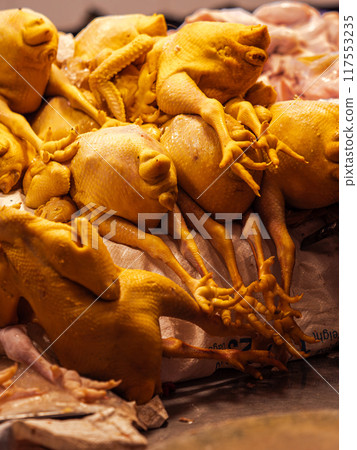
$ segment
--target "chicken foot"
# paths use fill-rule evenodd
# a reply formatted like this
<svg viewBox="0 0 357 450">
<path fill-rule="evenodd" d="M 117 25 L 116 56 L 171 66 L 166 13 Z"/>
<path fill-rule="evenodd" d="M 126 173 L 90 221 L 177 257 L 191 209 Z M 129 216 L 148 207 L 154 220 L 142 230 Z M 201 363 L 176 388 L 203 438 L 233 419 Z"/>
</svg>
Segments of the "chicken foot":
<svg viewBox="0 0 357 450">
<path fill-rule="evenodd" d="M 162 339 L 163 356 L 169 358 L 184 358 L 207 359 L 211 359 L 226 362 L 236 369 L 249 374 L 258 379 L 263 379 L 262 375 L 259 370 L 248 364 L 253 363 L 258 363 L 264 365 L 277 367 L 281 371 L 287 371 L 287 369 L 283 363 L 273 357 L 273 356 L 269 351 L 259 350 L 253 350 L 243 351 L 236 349 L 225 349 L 221 350 L 201 348 L 190 345 L 176 338 L 171 337 L 166 339 Z"/>
<path fill-rule="evenodd" d="M 13 399 L 28 397 L 42 394 L 41 391 L 36 388 L 31 388 L 25 389 L 12 386 L 12 379 L 16 373 L 18 368 L 18 364 L 16 363 L 11 366 L 0 371 L 0 403 L 8 399 L 15 400 Z"/>
<path fill-rule="evenodd" d="M 274 135 L 269 132 L 269 123 L 272 117 L 271 113 L 266 108 L 260 107 L 266 111 L 266 114 L 260 114 L 261 117 L 258 117 L 257 112 L 253 105 L 250 102 L 239 99 L 232 99 L 225 105 L 225 111 L 245 127 L 253 132 L 256 138 L 256 141 L 260 149 L 264 151 L 269 159 L 275 167 L 279 166 L 278 152 L 281 151 L 295 159 L 307 163 L 304 157 L 294 151 Z"/>
<path fill-rule="evenodd" d="M 110 239 L 115 242 L 139 249 L 147 253 L 153 258 L 161 260 L 176 273 L 182 281 L 188 288 L 202 309 L 208 313 L 212 313 L 216 302 L 216 308 L 220 309 L 223 301 L 227 309 L 237 302 L 229 296 L 232 292 L 232 289 L 221 288 L 211 281 L 212 275 L 201 265 L 203 277 L 199 280 L 194 278 L 182 267 L 169 248 L 159 237 L 139 230 L 137 226 L 119 217 L 115 217 L 106 220 L 99 225 L 98 231 L 102 236 L 111 235 Z M 98 215 L 90 220 L 98 219 Z M 190 246 L 193 245 L 191 240 Z"/>
<path fill-rule="evenodd" d="M 254 221 L 251 226 L 248 236 L 248 242 L 250 243 L 257 265 L 259 279 L 250 285 L 250 290 L 262 293 L 268 309 L 274 313 L 282 312 L 284 317 L 274 318 L 272 327 L 275 332 L 273 338 L 275 345 L 282 346 L 293 356 L 307 356 L 304 352 L 298 351 L 293 344 L 301 346 L 301 342 L 314 343 L 320 342 L 313 337 L 305 334 L 296 323 L 294 318 L 300 318 L 302 313 L 291 308 L 290 303 L 295 303 L 302 299 L 302 295 L 291 297 L 280 287 L 275 277 L 271 274 L 270 269 L 274 261 L 274 256 L 265 260 L 262 244 L 262 238 L 261 233 L 256 221 Z M 278 306 L 276 307 L 274 301 L 275 297 L 279 298 Z"/>
<path fill-rule="evenodd" d="M 8 358 L 19 363 L 22 363 L 32 368 L 44 378 L 54 384 L 68 391 L 79 400 L 90 403 L 106 396 L 107 391 L 119 386 L 120 382 L 112 380 L 104 382 L 89 379 L 81 376 L 74 370 L 69 370 L 50 363 L 37 351 L 32 342 L 26 333 L 24 326 L 16 325 L 0 329 L 0 347 Z M 0 372 L 0 388 L 2 384 L 5 389 L 0 394 L 0 398 L 5 394 L 9 397 L 14 395 L 18 396 L 39 395 L 40 393 L 37 388 L 26 390 L 11 387 L 27 370 L 26 368 L 8 387 L 9 380 L 15 375 L 17 368 L 17 363 L 4 371 Z"/>
<path fill-rule="evenodd" d="M 254 329 L 268 337 L 272 336 L 270 327 L 265 325 L 255 317 L 255 313 L 259 313 L 267 320 L 271 320 L 273 316 L 272 311 L 251 295 L 256 285 L 256 282 L 251 283 L 247 288 L 244 284 L 242 278 L 239 272 L 235 256 L 235 252 L 231 238 L 226 236 L 227 232 L 226 227 L 207 216 L 203 226 L 211 238 L 210 241 L 214 247 L 223 258 L 232 280 L 232 286 L 235 292 L 236 305 L 229 310 L 225 309 L 220 312 L 223 322 L 228 325 L 232 321 L 231 310 L 234 310 L 236 314 L 235 321 L 247 321 Z M 186 214 L 189 212 L 194 215 L 197 219 L 201 219 L 205 213 L 187 194 L 180 190 L 178 200 L 180 207 Z"/>
<path fill-rule="evenodd" d="M 180 92 L 186 92 L 184 101 L 179 94 L 176 98 L 171 98 L 170 104 L 162 107 L 162 110 L 168 114 L 173 115 L 184 113 L 189 114 L 198 114 L 210 125 L 214 128 L 218 135 L 222 151 L 222 159 L 220 165 L 221 169 L 231 164 L 236 173 L 240 177 L 252 188 L 254 192 L 258 193 L 259 187 L 252 178 L 246 167 L 256 170 L 264 170 L 268 165 L 264 162 L 256 163 L 247 156 L 242 149 L 252 142 L 248 142 L 239 143 L 231 137 L 226 124 L 226 116 L 222 104 L 217 100 L 212 98 L 208 98 L 199 88 L 192 78 L 185 73 L 177 73 L 166 79 L 160 90 L 160 98 L 165 98 L 165 92 L 167 89 L 167 96 L 171 91 Z M 158 104 L 161 108 L 160 102 L 158 97 Z"/>
<path fill-rule="evenodd" d="M 154 42 L 153 38 L 145 34 L 141 34 L 128 44 L 123 47 L 115 51 L 109 56 L 93 71 L 89 77 L 89 86 L 96 99 L 100 105 L 102 96 L 104 98 L 110 110 L 116 119 L 125 123 L 126 119 L 125 105 L 119 91 L 114 84 L 110 81 L 113 77 L 127 66 L 132 63 L 150 50 Z"/>
<path fill-rule="evenodd" d="M 23 115 L 13 112 L 9 107 L 5 99 L 0 95 L 0 122 L 7 126 L 15 135 L 28 141 L 36 150 L 40 155 L 45 152 L 52 153 L 62 149 L 74 141 L 76 134 L 73 130 L 67 137 L 57 141 L 52 141 L 46 142 L 40 139 L 35 133 Z"/>
</svg>

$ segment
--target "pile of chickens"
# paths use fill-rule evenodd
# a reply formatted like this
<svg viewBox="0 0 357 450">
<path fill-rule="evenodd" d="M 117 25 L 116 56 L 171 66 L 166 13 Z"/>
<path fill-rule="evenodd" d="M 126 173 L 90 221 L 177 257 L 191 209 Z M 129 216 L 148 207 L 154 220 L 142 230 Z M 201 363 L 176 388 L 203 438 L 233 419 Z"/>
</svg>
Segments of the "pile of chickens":
<svg viewBox="0 0 357 450">
<path fill-rule="evenodd" d="M 201 21 L 186 24 L 169 35 L 163 15 L 109 16 L 95 19 L 75 37 L 60 35 L 48 18 L 27 9 L 0 11 L 0 27 L 4 30 L 0 50 L 0 189 L 5 195 L 18 188 L 24 189 L 26 211 L 18 206 L 0 208 L 0 346 L 12 360 L 33 365 L 44 377 L 72 391 L 78 397 L 92 401 L 113 387 L 126 398 L 143 404 L 161 391 L 161 357 L 216 359 L 260 378 L 255 362 L 285 370 L 287 355 L 306 356 L 300 347 L 303 342 L 314 343 L 316 338 L 304 334 L 296 321 L 301 315 L 293 306 L 302 296 L 290 296 L 295 249 L 285 222 L 285 202 L 296 208 L 320 208 L 338 201 L 338 104 L 332 101 L 301 100 L 276 103 L 276 90 L 259 80 L 265 63 L 275 65 L 268 57 L 271 27 L 260 23 L 252 25 Z M 274 258 L 264 256 L 259 222 L 252 220 L 247 234 L 257 266 L 257 279 L 246 285 L 240 274 L 232 241 L 224 225 L 206 214 L 249 215 L 253 204 L 276 245 L 281 271 L 281 285 L 270 271 Z M 174 337 L 161 339 L 159 316 L 175 317 L 195 324 L 213 336 L 251 336 L 252 348 L 244 352 L 238 349 L 216 350 L 194 347 Z M 152 272 L 122 268 L 114 264 L 102 237 L 140 250 L 166 264 L 180 278 L 186 290 L 168 278 Z M 231 277 L 231 288 L 220 287 L 213 279 L 210 267 L 200 253 L 189 227 L 208 233 L 215 250 L 221 255 Z M 63 369 L 49 364 L 32 346 L 22 324 L 34 320 L 42 326 Z M 167 218 L 167 231 L 180 241 L 182 252 L 201 277 L 194 277 L 177 260 L 162 238 L 148 231 L 160 224 L 163 217 Z M 15 370 L 0 373 L 4 393 L 16 395 L 16 386 L 6 390 Z M 60 59 L 55 58 L 60 40 Z M 26 314 L 20 309 L 26 299 Z M 83 376 L 100 380 L 91 382 Z"/>
</svg>

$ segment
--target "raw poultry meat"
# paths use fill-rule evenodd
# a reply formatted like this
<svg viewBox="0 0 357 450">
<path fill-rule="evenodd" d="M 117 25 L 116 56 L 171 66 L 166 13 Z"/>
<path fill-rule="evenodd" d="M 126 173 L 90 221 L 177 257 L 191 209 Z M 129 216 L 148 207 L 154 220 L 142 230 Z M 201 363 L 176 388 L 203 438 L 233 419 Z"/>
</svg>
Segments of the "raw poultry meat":
<svg viewBox="0 0 357 450">
<path fill-rule="evenodd" d="M 261 378 L 261 373 L 250 362 L 265 363 L 285 370 L 285 366 L 273 358 L 269 351 L 253 349 L 247 352 L 236 349 L 229 349 L 224 351 L 195 348 L 175 339 L 161 340 L 159 317 L 164 315 L 181 319 L 196 324 L 210 334 L 219 336 L 242 335 L 256 336 L 256 331 L 248 324 L 234 324 L 226 325 L 218 318 L 203 312 L 193 297 L 169 279 L 152 272 L 120 268 L 114 264 L 102 240 L 98 235 L 98 249 L 90 248 L 72 240 L 72 228 L 68 225 L 51 222 L 16 209 L 4 207 L 0 211 L 0 286 L 7 295 L 0 297 L 1 311 L 6 311 L 10 320 L 15 316 L 20 297 L 24 297 L 29 302 L 38 322 L 45 330 L 61 363 L 67 368 L 104 380 L 113 378 L 123 380 L 117 387 L 126 398 L 142 403 L 149 401 L 154 394 L 161 392 L 161 377 L 160 372 L 162 356 L 206 358 L 225 360 L 238 369 Z M 107 285 L 106 292 L 110 290 L 114 297 L 104 299 L 97 289 L 99 280 Z M 86 228 L 82 235 L 92 235 L 97 232 L 85 219 L 78 219 Z M 6 343 L 13 352 L 21 353 L 21 349 L 14 345 L 13 339 L 7 339 Z M 68 381 L 80 390 L 77 379 L 71 377 Z M 4 333 L 13 331 L 13 327 L 1 329 L 0 339 Z M 33 360 L 31 345 L 30 350 L 25 352 L 25 357 Z M 109 381 L 109 389 L 119 383 Z M 274 331 L 269 329 L 271 339 L 275 337 Z M 107 281 L 112 279 L 113 270 L 116 278 L 113 282 Z M 95 280 L 93 272 L 100 278 Z M 4 318 L 1 325 L 5 325 Z"/>
<path fill-rule="evenodd" d="M 58 31 L 48 18 L 29 9 L 21 9 L 0 10 L 0 27 L 1 31 L 0 48 L 2 59 L 0 59 L 0 123 L 7 126 L 12 133 L 18 137 L 26 140 L 33 145 L 38 152 L 47 151 L 51 152 L 74 140 L 73 132 L 65 141 L 53 142 L 45 142 L 37 136 L 30 126 L 24 114 L 35 112 L 40 106 L 45 95 L 62 95 L 68 99 L 72 105 L 84 111 L 95 120 L 103 124 L 108 119 L 103 111 L 99 111 L 90 103 L 86 99 L 80 91 L 68 81 L 63 72 L 54 64 L 58 45 Z"/>
<path fill-rule="evenodd" d="M 168 114 L 178 114 L 179 112 L 194 113 L 201 115 L 203 124 L 209 127 L 209 123 L 214 129 L 217 134 L 221 150 L 227 150 L 223 163 L 223 166 L 227 164 L 240 153 L 241 138 L 236 140 L 231 128 L 228 125 L 228 120 L 228 110 L 224 111 L 222 103 L 228 100 L 233 96 L 239 96 L 238 100 L 239 106 L 241 111 L 235 119 L 242 122 L 250 131 L 244 129 L 238 130 L 248 135 L 246 139 L 248 145 L 242 145 L 243 147 L 250 146 L 251 142 L 250 138 L 258 137 L 264 128 L 261 122 L 259 115 L 253 105 L 265 105 L 265 101 L 261 103 L 253 101 L 255 83 L 261 71 L 263 64 L 266 59 L 266 50 L 269 43 L 269 37 L 266 26 L 260 26 L 246 27 L 247 29 L 243 30 L 244 26 L 235 24 L 217 24 L 201 23 L 188 25 L 184 33 L 182 30 L 167 37 L 163 37 L 157 40 L 153 46 L 153 49 L 147 53 L 148 58 L 142 67 L 144 69 L 139 77 L 141 82 L 144 81 L 144 85 L 142 90 L 138 89 L 138 94 L 145 93 L 145 96 L 138 95 L 139 101 L 133 105 L 136 107 L 143 106 L 143 112 L 138 107 L 139 113 L 138 118 L 145 121 L 145 107 L 152 108 Z M 65 151 L 56 152 L 49 154 L 47 158 L 56 160 L 49 163 L 47 160 L 42 163 L 50 170 L 50 165 L 61 166 L 59 163 L 64 162 L 72 157 L 78 151 L 77 155 L 73 160 L 71 165 L 72 173 L 72 195 L 76 196 L 77 206 L 84 206 L 89 201 L 98 199 L 99 204 L 111 207 L 111 205 L 105 203 L 108 196 L 113 196 L 116 192 L 117 185 L 109 190 L 110 182 L 110 177 L 106 176 L 106 171 L 109 167 L 104 166 L 104 174 L 101 174 L 96 164 L 100 166 L 103 162 L 99 155 L 101 151 L 109 151 L 109 155 L 118 153 L 117 145 L 113 144 L 114 141 L 122 141 L 123 130 L 128 127 L 113 128 L 88 133 L 80 138 Z M 64 279 L 68 280 L 68 285 L 73 286 L 79 283 L 88 294 L 90 299 L 93 294 L 98 294 L 101 288 L 107 286 L 105 290 L 107 295 L 106 302 L 96 303 L 96 309 L 101 308 L 97 305 L 106 304 L 102 307 L 109 310 L 113 305 L 119 296 L 125 297 L 125 287 L 129 286 L 130 290 L 132 286 L 136 294 L 142 294 L 143 299 L 139 298 L 135 295 L 126 297 L 131 301 L 148 300 L 147 304 L 143 301 L 142 303 L 145 307 L 151 300 L 150 296 L 152 292 L 150 289 L 154 287 L 155 276 L 147 275 L 147 280 L 143 274 L 141 285 L 137 287 L 133 272 L 124 276 L 120 272 L 120 286 L 113 282 L 112 290 L 108 288 L 109 281 L 114 279 L 112 263 L 108 266 L 104 265 L 108 269 L 103 271 L 103 267 L 98 267 L 92 265 L 90 276 L 86 271 L 81 272 L 81 263 L 85 260 L 75 262 L 71 261 L 71 264 L 75 265 L 76 269 L 63 274 L 64 269 L 57 265 L 50 252 L 46 253 L 47 249 L 44 249 L 43 242 L 39 242 L 35 235 L 30 233 L 32 242 L 35 238 L 37 255 L 43 251 L 45 254 L 45 259 L 38 262 L 41 267 L 38 272 L 33 271 L 35 277 L 43 270 L 47 275 L 47 270 L 50 271 L 50 265 L 55 270 L 49 273 L 49 278 L 53 277 L 58 281 L 54 272 L 60 273 L 61 277 L 60 282 Z M 163 213 L 167 210 L 174 210 L 177 191 L 176 188 L 176 177 L 173 166 L 171 174 L 170 170 L 172 162 L 159 151 L 153 153 L 142 148 L 135 154 L 136 159 L 132 160 L 130 165 L 124 163 L 124 175 L 129 178 L 133 177 L 138 179 L 146 188 L 145 193 L 147 197 L 144 207 L 156 207 L 159 214 Z M 275 36 L 275 47 L 271 48 L 276 52 L 272 55 L 277 55 L 281 52 L 290 52 L 291 56 L 295 58 L 303 56 L 305 62 L 313 65 L 315 58 L 313 45 L 310 49 L 304 48 L 303 44 L 297 39 L 296 32 L 295 35 L 284 29 L 280 34 L 277 32 Z M 257 334 L 266 339 L 276 342 L 279 337 L 272 334 L 271 330 L 261 324 L 253 314 L 249 314 L 248 318 L 242 325 L 239 331 Z M 302 8 L 301 14 L 292 15 L 295 21 L 293 25 L 290 17 L 285 19 L 291 28 L 305 26 L 307 34 L 309 31 L 309 23 L 311 26 L 311 42 L 316 36 L 316 25 L 315 20 L 317 16 L 313 14 L 309 14 Z M 194 351 L 181 343 L 174 338 L 173 340 L 162 344 L 164 348 L 163 354 L 167 356 L 173 356 L 179 353 L 182 355 L 182 350 L 186 350 L 186 355 L 193 355 Z M 39 285 L 32 283 L 26 283 L 28 284 L 21 293 L 22 296 L 29 296 L 29 302 L 37 303 L 43 292 L 47 293 L 47 287 L 39 288 L 40 282 L 47 281 L 39 278 Z M 262 161 L 249 161 L 245 155 L 246 172 L 242 172 L 244 164 L 243 163 L 238 174 L 240 184 L 244 182 L 240 179 L 243 179 L 248 182 L 247 174 L 255 169 L 267 169 L 267 163 Z M 301 338 L 309 342 L 315 342 L 314 338 L 306 338 L 290 327 L 291 321 L 289 317 L 285 317 L 281 320 L 287 320 L 289 327 L 279 329 L 284 337 L 286 330 L 287 340 L 299 342 Z M 57 229 L 52 222 L 48 227 L 43 228 L 47 231 L 39 233 L 44 242 L 47 238 L 49 242 L 56 241 L 56 234 L 61 235 L 60 231 L 67 230 L 66 226 L 58 225 Z M 155 378 L 155 385 L 153 385 L 153 379 L 149 380 L 149 387 L 144 385 L 145 393 L 144 400 L 139 391 L 134 387 L 133 396 L 130 388 L 123 387 L 123 391 L 129 393 L 129 397 L 135 398 L 137 395 L 141 402 L 146 400 L 148 392 L 152 394 L 153 388 L 157 388 L 157 378 Z M 5 268 L 3 274 L 14 276 L 13 270 L 8 272 L 5 259 L 11 254 L 14 256 L 13 261 L 17 261 L 17 254 L 12 253 L 11 243 L 7 242 L 7 235 L 0 247 L 0 253 L 6 249 L 6 258 L 3 260 Z M 131 216 L 133 205 L 135 206 L 135 202 L 129 200 L 129 205 L 127 205 L 123 196 L 119 196 L 118 203 L 114 205 L 118 209 L 128 206 L 129 211 L 123 211 L 128 214 L 120 214 L 129 220 L 134 220 Z M 3 315 L 1 324 L 8 325 L 8 317 L 11 324 L 13 319 L 14 311 L 11 307 L 11 302 L 5 302 L 2 309 Z M 85 139 L 90 140 L 88 136 L 92 136 L 93 141 L 96 145 L 102 142 L 102 148 L 96 152 L 96 157 L 91 159 L 90 149 L 84 143 L 80 144 L 81 139 Z M 17 233 L 23 224 L 26 229 L 26 217 L 24 224 L 22 221 L 23 216 L 18 216 L 18 220 L 14 221 L 15 225 L 6 230 L 2 229 L 1 232 L 6 234 L 8 232 L 12 235 Z M 133 341 L 140 344 L 141 331 L 142 331 L 140 319 L 133 319 L 133 323 L 135 334 Z M 38 315 L 50 322 L 57 322 L 50 317 L 53 312 L 52 308 L 53 304 L 49 302 L 44 309 L 49 308 L 48 311 L 39 311 Z M 30 185 L 35 184 L 38 168 L 32 171 L 32 166 L 24 183 L 24 188 L 28 180 Z M 229 327 L 239 326 L 238 322 L 236 323 L 219 319 L 224 319 L 222 314 L 221 317 L 216 317 L 217 321 L 217 325 Z M 87 177 L 90 173 L 87 169 L 83 175 L 80 171 L 87 157 L 91 160 L 90 168 L 93 169 L 93 176 Z M 261 271 L 259 271 L 259 281 L 255 282 L 269 285 L 272 275 L 268 273 L 261 277 Z M 174 178 L 174 183 L 169 183 L 168 189 L 161 192 L 162 185 L 161 181 L 167 182 L 165 176 L 170 174 L 169 179 Z M 136 128 L 135 134 L 149 141 L 148 137 L 143 136 L 143 132 L 141 128 L 136 125 L 128 125 L 129 128 L 132 127 Z M 15 297 L 20 291 L 24 276 L 17 284 L 15 275 L 14 291 Z M 333 28 L 333 16 L 329 16 L 330 25 L 328 35 L 332 41 L 334 37 Z M 273 29 L 278 28 L 279 20 L 272 14 L 272 24 L 267 25 Z M 281 150 L 278 146 L 269 144 L 267 152 L 270 157 L 274 150 Z M 233 71 L 234 77 L 238 84 L 229 85 L 231 74 L 229 68 L 238 69 Z M 87 341 L 85 332 L 82 337 L 84 347 L 87 346 L 86 351 L 90 352 L 92 349 Z M 198 44 L 195 48 L 190 50 L 189 44 L 192 43 L 193 37 L 197 38 Z M 187 296 L 192 304 L 197 310 L 198 299 Z M 162 247 L 152 246 L 151 250 L 161 254 Z M 130 328 L 131 324 L 131 316 L 128 321 L 123 317 L 124 325 Z M 213 33 L 213 29 L 220 30 L 230 31 L 230 33 Z M 156 324 L 158 318 L 154 313 L 156 311 L 149 311 L 152 319 L 153 316 Z M 129 228 L 124 227 L 125 237 L 130 238 Z M 94 76 L 94 81 L 101 83 L 103 80 L 100 74 L 99 78 Z M 239 27 L 242 29 L 238 40 L 235 34 Z M 232 33 L 236 39 L 230 42 L 228 34 Z M 254 196 L 245 184 L 244 186 L 253 200 Z M 109 145 L 104 144 L 104 137 L 109 137 Z M 45 180 L 53 182 L 50 172 Z M 85 249 L 77 242 L 81 252 L 85 254 Z M 202 107 L 197 110 L 197 99 L 200 101 Z M 240 116 L 247 116 L 249 120 L 241 121 Z M 43 224 L 44 219 L 37 219 L 32 216 L 31 221 L 39 220 Z M 129 157 L 122 149 L 120 152 L 123 157 Z M 64 191 L 68 191 L 69 185 L 67 179 Z M 156 141 L 152 141 L 151 146 L 160 146 Z M 93 198 L 86 198 L 84 193 L 90 193 Z M 273 165 L 276 166 L 276 158 L 271 157 Z M 84 127 L 92 127 L 92 124 L 85 122 Z M 65 298 L 63 306 L 67 307 L 68 298 Z M 206 311 L 200 311 L 199 315 L 203 318 Z M 256 193 L 259 189 L 260 180 L 259 179 L 256 187 Z M 160 359 L 155 359 L 153 366 L 160 362 Z M 322 34 L 319 32 L 315 41 L 318 43 L 318 39 Z M 143 63 L 141 54 L 138 66 Z M 328 65 L 330 56 L 323 62 Z M 21 249 L 26 253 L 26 243 Z M 95 322 L 94 326 L 102 326 L 101 323 Z M 24 272 L 26 275 L 28 266 L 24 266 Z M 113 72 L 110 72 L 108 76 L 111 80 Z M 287 315 L 291 314 L 291 311 L 282 312 Z M 207 42 L 214 42 L 211 48 Z M 155 340 L 154 345 L 158 345 L 159 340 Z M 30 197 L 29 192 L 26 188 L 27 197 Z M 20 257 L 19 268 L 23 262 Z M 96 274 L 96 278 L 91 276 L 92 272 Z M 82 182 L 88 189 L 81 187 Z M 63 294 L 61 290 L 60 298 L 62 301 Z M 135 310 L 135 305 L 129 305 L 129 310 L 132 306 Z M 41 199 L 40 204 L 48 199 Z M 157 189 L 157 182 L 160 186 L 160 190 Z M 54 314 L 57 320 L 57 309 Z M 116 133 L 117 135 L 115 139 L 111 139 Z M 103 266 L 103 262 L 101 260 L 99 266 Z M 141 106 L 140 100 L 145 100 Z M 100 118 L 95 115 L 94 115 L 95 120 Z M 103 92 L 99 89 L 98 93 L 103 94 Z M 115 177 L 119 174 L 111 173 Z M 93 191 L 89 192 L 89 185 Z M 95 97 L 95 88 L 92 93 Z M 52 332 L 56 334 L 54 330 L 50 327 Z M 109 317 L 108 323 L 113 318 Z M 104 62 L 107 61 L 104 54 Z M 141 202 L 136 199 L 138 205 Z M 269 263 L 269 259 L 263 262 Z M 78 279 L 72 278 L 78 275 Z M 212 286 L 204 286 L 205 289 Z M 185 83 L 183 88 L 182 79 Z M 109 107 L 110 102 L 106 99 Z M 267 139 L 264 135 L 262 140 Z M 7 294 L 4 299 L 8 300 Z M 133 136 L 131 136 L 131 140 L 133 143 Z M 71 365 L 71 361 L 69 361 L 69 368 Z M 260 23 L 263 20 L 257 19 Z M 56 261 L 62 264 L 61 260 Z M 148 281 L 147 286 L 144 280 Z M 32 296 L 32 289 L 35 293 Z M 321 63 L 321 58 L 317 61 Z M 154 118 L 151 122 L 156 122 Z M 274 142 L 278 142 L 277 137 Z M 133 166 L 136 170 L 131 170 Z M 281 314 L 281 310 L 276 313 Z M 193 31 L 196 30 L 196 36 Z M 232 93 L 229 88 L 233 89 Z M 98 136 L 101 138 L 97 141 Z M 201 30 L 205 30 L 204 34 Z M 289 35 L 289 39 L 285 38 Z M 270 100 L 267 104 L 271 104 Z M 6 149 L 4 145 L 4 150 L 4 153 Z M 234 149 L 230 148 L 234 145 Z M 64 194 L 62 192 L 57 195 Z M 172 284 L 168 287 L 172 288 Z M 282 345 L 281 341 L 278 345 Z M 113 109 L 112 113 L 115 116 Z M 115 271 L 118 268 L 114 267 Z M 64 358 L 68 357 L 65 354 Z M 78 149 L 81 145 L 83 147 Z M 69 178 L 68 172 L 64 169 L 67 173 Z M 17 213 L 11 212 L 15 215 Z M 200 280 L 193 280 L 197 282 Z M 272 314 L 276 312 L 275 309 Z M 108 359 L 110 361 L 111 355 Z M 87 373 L 85 369 L 82 370 Z M 237 40 L 238 44 L 234 41 Z"/>
<path fill-rule="evenodd" d="M 305 157 L 309 164 L 305 164 L 281 154 L 281 160 L 278 168 L 270 167 L 266 170 L 262 184 L 261 197 L 256 200 L 258 210 L 265 224 L 275 243 L 281 267 L 283 286 L 287 293 L 290 289 L 293 269 L 295 261 L 295 247 L 286 227 L 285 216 L 285 202 L 292 207 L 303 209 L 320 208 L 337 202 L 339 192 L 338 188 L 339 168 L 338 162 L 339 154 L 339 107 L 336 102 L 295 100 L 295 101 L 275 103 L 270 109 L 273 116 L 270 128 L 290 147 Z M 293 121 L 297 121 L 299 127 L 290 126 Z M 301 134 L 301 126 L 305 132 Z"/>
<path fill-rule="evenodd" d="M 278 95 L 277 100 L 287 100 L 292 99 L 297 95 L 304 99 L 338 98 L 338 35 L 339 15 L 336 11 L 320 14 L 318 10 L 304 3 L 283 1 L 270 3 L 260 6 L 252 14 L 240 8 L 217 10 L 200 9 L 185 19 L 185 24 L 197 21 L 217 21 L 241 23 L 246 25 L 257 24 L 264 24 L 268 26 L 271 42 L 268 50 L 269 58 L 264 67 L 261 79 L 275 87 Z"/>
<path fill-rule="evenodd" d="M 34 346 L 31 340 L 26 333 L 26 327 L 20 325 L 18 326 L 14 325 L 0 329 L 0 353 L 5 353 L 7 357 L 30 366 L 47 380 L 70 393 L 76 398 L 90 403 L 106 396 L 108 390 L 112 389 L 120 384 L 120 381 L 111 380 L 107 382 L 100 382 L 82 377 L 74 370 L 68 370 L 51 363 L 42 356 Z M 15 376 L 18 365 L 16 364 L 0 372 L 0 402 L 8 398 L 12 399 L 42 394 L 41 390 L 34 388 L 23 389 L 19 388 L 15 384 L 16 380 L 11 379 Z"/>
</svg>

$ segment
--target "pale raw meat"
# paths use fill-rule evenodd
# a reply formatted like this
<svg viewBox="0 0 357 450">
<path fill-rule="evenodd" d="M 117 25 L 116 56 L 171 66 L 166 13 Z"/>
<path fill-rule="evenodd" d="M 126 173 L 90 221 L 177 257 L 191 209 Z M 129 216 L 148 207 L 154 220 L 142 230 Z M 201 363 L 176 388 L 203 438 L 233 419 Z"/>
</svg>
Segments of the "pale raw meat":
<svg viewBox="0 0 357 450">
<path fill-rule="evenodd" d="M 274 86 L 278 94 L 277 101 L 293 99 L 296 95 L 306 99 L 317 99 L 338 98 L 338 44 L 339 14 L 335 12 L 329 12 L 322 14 L 316 9 L 302 2 L 272 2 L 261 6 L 252 13 L 239 8 L 216 10 L 200 9 L 185 19 L 185 23 L 200 21 L 217 21 L 241 23 L 246 25 L 267 24 L 271 38 L 271 43 L 268 49 L 270 57 L 264 68 L 262 78 L 265 82 Z"/>
</svg>

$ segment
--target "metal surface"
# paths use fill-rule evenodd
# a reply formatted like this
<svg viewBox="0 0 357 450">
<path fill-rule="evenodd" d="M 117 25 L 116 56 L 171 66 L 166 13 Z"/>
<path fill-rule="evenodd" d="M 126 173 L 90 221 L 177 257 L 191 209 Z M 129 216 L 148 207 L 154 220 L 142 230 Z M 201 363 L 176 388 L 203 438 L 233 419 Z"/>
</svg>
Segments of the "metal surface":
<svg viewBox="0 0 357 450">
<path fill-rule="evenodd" d="M 198 431 L 205 426 L 219 427 L 222 422 L 232 419 L 261 415 L 291 413 L 301 411 L 338 410 L 338 395 L 334 389 L 338 390 L 338 361 L 337 354 L 331 354 L 314 357 L 308 360 L 315 370 L 310 367 L 305 361 L 293 361 L 288 364 L 289 372 L 285 373 L 272 372 L 268 370 L 263 370 L 264 380 L 258 381 L 232 370 L 222 370 L 208 378 L 177 384 L 175 392 L 162 400 L 169 415 L 168 425 L 164 428 L 150 431 L 146 433 L 150 449 L 176 436 L 190 435 L 193 431 Z"/>
</svg>

